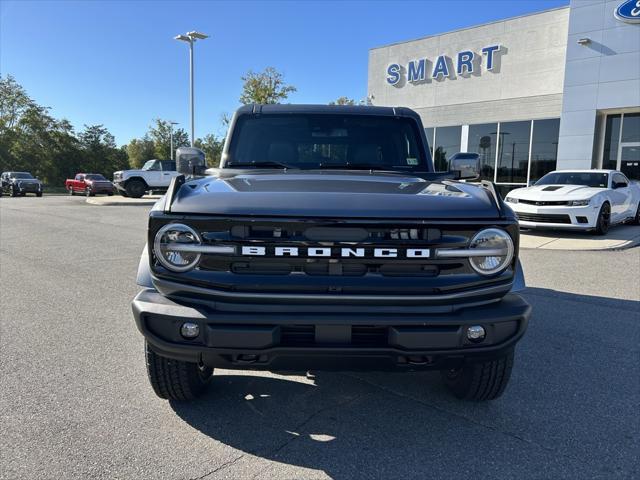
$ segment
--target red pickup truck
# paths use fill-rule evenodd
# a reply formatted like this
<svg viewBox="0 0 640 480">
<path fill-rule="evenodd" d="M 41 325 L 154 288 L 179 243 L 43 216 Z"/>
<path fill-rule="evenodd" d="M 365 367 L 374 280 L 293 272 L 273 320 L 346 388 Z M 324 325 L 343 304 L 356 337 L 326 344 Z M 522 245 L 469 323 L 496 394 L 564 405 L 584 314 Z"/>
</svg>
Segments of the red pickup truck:
<svg viewBox="0 0 640 480">
<path fill-rule="evenodd" d="M 110 196 L 114 194 L 114 185 L 101 174 L 93 174 L 77 173 L 74 179 L 67 179 L 65 182 L 65 187 L 68 191 L 70 195 L 80 194 L 84 194 L 87 196 L 91 196 L 102 193 Z"/>
</svg>

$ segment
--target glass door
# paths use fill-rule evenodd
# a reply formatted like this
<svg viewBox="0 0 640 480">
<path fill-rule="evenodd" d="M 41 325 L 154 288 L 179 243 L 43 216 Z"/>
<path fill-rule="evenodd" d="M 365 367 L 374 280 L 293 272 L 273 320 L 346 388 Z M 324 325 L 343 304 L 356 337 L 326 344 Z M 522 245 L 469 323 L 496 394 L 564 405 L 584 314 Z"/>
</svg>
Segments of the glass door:
<svg viewBox="0 0 640 480">
<path fill-rule="evenodd" d="M 634 143 L 626 142 L 620 144 L 617 169 L 623 173 L 631 180 L 640 180 L 640 142 Z"/>
</svg>

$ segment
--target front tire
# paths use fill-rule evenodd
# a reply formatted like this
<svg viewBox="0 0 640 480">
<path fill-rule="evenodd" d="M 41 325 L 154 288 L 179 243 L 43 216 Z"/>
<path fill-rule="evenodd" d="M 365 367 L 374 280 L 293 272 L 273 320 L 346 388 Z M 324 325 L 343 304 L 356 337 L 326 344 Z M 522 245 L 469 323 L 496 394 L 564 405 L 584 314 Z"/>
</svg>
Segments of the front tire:
<svg viewBox="0 0 640 480">
<path fill-rule="evenodd" d="M 595 231 L 596 235 L 605 235 L 609 230 L 610 226 L 610 222 L 611 208 L 609 203 L 605 202 L 601 207 L 597 218 Z"/>
<path fill-rule="evenodd" d="M 37 198 L 38 197 L 42 197 L 43 196 L 43 192 L 40 192 L 36 193 Z"/>
<path fill-rule="evenodd" d="M 201 367 L 197 364 L 163 357 L 152 350 L 147 342 L 145 342 L 146 361 L 148 377 L 152 387 L 157 396 L 164 399 L 183 401 L 194 400 L 204 391 L 211 378 L 213 371 L 212 367 Z"/>
<path fill-rule="evenodd" d="M 142 181 L 133 179 L 129 181 L 126 186 L 126 192 L 129 197 L 136 198 L 141 198 L 145 194 L 146 186 Z"/>
<path fill-rule="evenodd" d="M 509 381 L 514 361 L 514 350 L 512 349 L 502 356 L 482 362 L 468 364 L 458 368 L 440 371 L 446 387 L 458 398 L 466 400 L 479 401 L 494 400 L 502 395 Z"/>
<path fill-rule="evenodd" d="M 69 194 L 70 196 L 74 196 L 75 194 L 73 187 L 70 187 L 69 190 Z"/>
<path fill-rule="evenodd" d="M 11 191 L 11 196 L 13 197 L 17 197 L 19 194 L 18 189 L 12 186 Z"/>
</svg>

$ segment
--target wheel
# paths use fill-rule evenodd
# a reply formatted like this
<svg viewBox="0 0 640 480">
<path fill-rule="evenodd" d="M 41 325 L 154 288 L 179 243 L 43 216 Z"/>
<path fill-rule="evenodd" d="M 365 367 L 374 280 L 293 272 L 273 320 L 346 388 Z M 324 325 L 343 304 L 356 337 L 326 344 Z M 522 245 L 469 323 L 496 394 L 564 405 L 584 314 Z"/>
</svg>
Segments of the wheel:
<svg viewBox="0 0 640 480">
<path fill-rule="evenodd" d="M 468 364 L 462 367 L 441 371 L 443 381 L 450 391 L 459 399 L 478 401 L 492 400 L 501 396 L 509 381 L 513 365 L 514 353 L 513 349 L 502 356 L 485 362 Z"/>
<path fill-rule="evenodd" d="M 85 190 L 85 194 L 88 198 L 89 197 L 94 195 L 91 190 L 90 188 L 86 188 Z"/>
<path fill-rule="evenodd" d="M 110 192 L 106 195 L 111 196 L 115 195 L 114 194 L 113 192 Z"/>
<path fill-rule="evenodd" d="M 127 191 L 122 190 L 118 190 L 118 193 L 123 197 L 127 198 L 128 196 L 129 195 L 125 192 Z"/>
<path fill-rule="evenodd" d="M 36 193 L 37 198 L 38 197 L 42 197 L 43 196 L 43 192 L 40 192 Z"/>
<path fill-rule="evenodd" d="M 12 197 L 16 197 L 20 194 L 15 186 L 12 186 L 11 191 L 11 195 Z"/>
<path fill-rule="evenodd" d="M 610 204 L 606 202 L 601 206 L 597 219 L 595 231 L 596 235 L 605 235 L 609 231 L 610 223 Z"/>
<path fill-rule="evenodd" d="M 129 197 L 136 198 L 140 198 L 145 194 L 146 185 L 142 181 L 133 179 L 129 181 L 126 185 L 126 192 Z"/>
<path fill-rule="evenodd" d="M 73 191 L 73 187 L 70 187 L 69 190 L 69 194 L 70 196 L 74 196 L 75 194 L 74 189 Z"/>
<path fill-rule="evenodd" d="M 213 367 L 200 367 L 198 364 L 166 358 L 154 352 L 145 341 L 146 362 L 148 377 L 152 387 L 157 396 L 164 399 L 177 400 L 192 400 L 199 396 L 205 389 L 213 373 Z"/>
</svg>

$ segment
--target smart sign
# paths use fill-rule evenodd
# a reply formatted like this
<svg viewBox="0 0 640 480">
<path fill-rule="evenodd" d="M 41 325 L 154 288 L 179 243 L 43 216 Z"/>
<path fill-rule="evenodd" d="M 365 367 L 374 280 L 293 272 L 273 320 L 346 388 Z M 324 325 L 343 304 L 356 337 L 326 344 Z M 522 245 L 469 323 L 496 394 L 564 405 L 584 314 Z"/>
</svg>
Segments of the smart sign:
<svg viewBox="0 0 640 480">
<path fill-rule="evenodd" d="M 616 18 L 624 22 L 631 23 L 640 23 L 640 0 L 627 0 L 622 3 L 614 10 L 614 14 Z"/>
<path fill-rule="evenodd" d="M 470 50 L 459 51 L 453 59 L 445 55 L 441 55 L 432 60 L 424 58 L 409 61 L 406 66 L 395 63 L 389 64 L 386 71 L 386 80 L 389 85 L 402 86 L 405 80 L 410 83 L 419 83 L 448 78 L 452 78 L 456 75 L 465 76 L 478 73 L 483 62 L 487 71 L 494 70 L 502 45 L 491 45 L 481 49 L 481 54 Z"/>
</svg>

